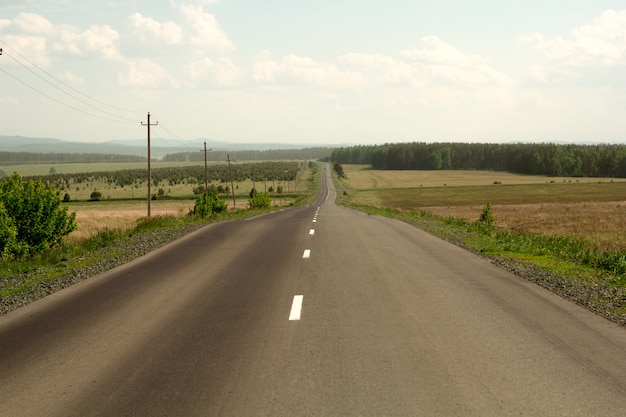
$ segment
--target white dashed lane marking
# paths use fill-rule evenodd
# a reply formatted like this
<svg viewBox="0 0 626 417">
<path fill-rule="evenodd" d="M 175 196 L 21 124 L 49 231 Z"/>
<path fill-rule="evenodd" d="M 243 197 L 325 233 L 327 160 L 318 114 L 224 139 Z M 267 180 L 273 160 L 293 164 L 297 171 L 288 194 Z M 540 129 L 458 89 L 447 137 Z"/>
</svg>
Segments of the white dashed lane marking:
<svg viewBox="0 0 626 417">
<path fill-rule="evenodd" d="M 303 255 L 303 259 L 310 258 L 311 252 L 312 251 L 308 249 L 304 251 Z"/>
<path fill-rule="evenodd" d="M 295 295 L 293 301 L 289 318 L 290 321 L 293 321 L 300 320 L 303 300 L 303 295 Z"/>
<path fill-rule="evenodd" d="M 315 230 L 314 229 L 310 229 L 309 235 L 314 235 L 315 234 Z"/>
</svg>

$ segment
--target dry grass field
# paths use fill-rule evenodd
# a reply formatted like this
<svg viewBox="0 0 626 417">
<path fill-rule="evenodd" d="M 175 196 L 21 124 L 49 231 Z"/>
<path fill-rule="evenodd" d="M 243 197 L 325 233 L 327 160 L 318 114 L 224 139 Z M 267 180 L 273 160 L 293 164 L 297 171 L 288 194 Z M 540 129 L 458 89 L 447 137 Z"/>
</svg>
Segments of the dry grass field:
<svg viewBox="0 0 626 417">
<path fill-rule="evenodd" d="M 558 178 L 520 175 L 486 171 L 376 171 L 363 166 L 345 165 L 344 170 L 348 178 L 343 183 L 353 203 L 404 210 L 420 210 L 441 216 L 462 218 L 473 221 L 478 219 L 486 203 L 490 201 L 497 226 L 522 231 L 551 235 L 564 235 L 588 238 L 601 248 L 626 250 L 626 179 L 578 178 Z"/>
<path fill-rule="evenodd" d="M 82 241 L 104 230 L 127 230 L 135 226 L 137 220 L 147 215 L 147 201 L 119 201 L 114 202 L 100 202 L 74 203 L 69 206 L 69 212 L 76 212 L 78 228 L 68 236 L 68 241 Z M 159 200 L 151 202 L 151 216 L 175 215 L 184 214 L 194 207 L 194 200 Z"/>
</svg>

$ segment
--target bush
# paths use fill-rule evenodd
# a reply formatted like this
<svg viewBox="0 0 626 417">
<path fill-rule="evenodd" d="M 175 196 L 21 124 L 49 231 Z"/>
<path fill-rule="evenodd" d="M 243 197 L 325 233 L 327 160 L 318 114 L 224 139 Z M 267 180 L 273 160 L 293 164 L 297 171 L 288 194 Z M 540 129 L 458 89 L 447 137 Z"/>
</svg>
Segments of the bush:
<svg viewBox="0 0 626 417">
<path fill-rule="evenodd" d="M 17 242 L 17 229 L 13 220 L 6 210 L 3 203 L 0 200 L 0 258 L 5 258 L 9 254 L 13 252 Z"/>
<path fill-rule="evenodd" d="M 101 201 L 103 196 L 102 197 L 102 193 L 100 191 L 94 190 L 90 195 L 90 200 L 93 201 Z"/>
<path fill-rule="evenodd" d="M 67 193 L 65 193 L 65 194 L 62 201 L 66 203 L 71 201 L 70 195 Z"/>
<path fill-rule="evenodd" d="M 227 210 L 227 205 L 224 200 L 219 197 L 216 193 L 210 192 L 212 193 L 206 193 L 196 199 L 195 206 L 194 204 L 193 214 L 200 215 L 201 217 L 205 217 L 209 216 L 223 212 Z"/>
<path fill-rule="evenodd" d="M 481 223 L 488 226 L 493 226 L 494 222 L 494 219 L 490 202 L 488 202 L 484 208 L 480 216 L 479 221 Z"/>
<path fill-rule="evenodd" d="M 21 176 L 16 173 L 10 177 L 3 180 L 0 184 L 0 201 L 3 207 L 0 211 L 0 231 L 3 247 L 0 247 L 0 252 L 4 256 L 8 253 L 21 255 L 40 252 L 58 243 L 63 237 L 76 229 L 75 213 L 68 214 L 67 207 L 62 206 L 60 192 L 40 179 L 23 182 Z"/>
<path fill-rule="evenodd" d="M 252 208 L 266 208 L 270 206 L 271 202 L 271 198 L 268 194 L 264 193 L 254 193 L 254 197 L 251 197 L 248 201 L 249 207 Z"/>
</svg>

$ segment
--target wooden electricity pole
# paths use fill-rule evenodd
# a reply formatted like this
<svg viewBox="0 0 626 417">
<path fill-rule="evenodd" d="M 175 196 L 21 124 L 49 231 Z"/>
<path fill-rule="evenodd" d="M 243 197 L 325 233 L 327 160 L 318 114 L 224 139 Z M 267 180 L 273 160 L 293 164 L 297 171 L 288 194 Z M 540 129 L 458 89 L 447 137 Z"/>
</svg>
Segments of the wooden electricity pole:
<svg viewBox="0 0 626 417">
<path fill-rule="evenodd" d="M 231 161 L 228 153 L 227 155 L 227 159 L 229 168 L 229 174 L 231 186 L 233 200 L 233 204 L 235 208 L 236 206 L 235 195 L 235 191 L 233 183 L 231 165 Z"/>
<path fill-rule="evenodd" d="M 148 189 L 147 212 L 147 217 L 151 217 L 151 197 L 152 199 L 151 190 L 151 185 L 152 181 L 151 176 L 151 146 L 150 142 L 151 138 L 150 133 L 150 127 L 153 126 L 158 125 L 158 122 L 153 124 L 150 123 L 150 114 L 148 111 L 147 118 L 147 123 L 140 122 L 142 126 L 147 126 L 147 135 L 148 157 Z"/>
<path fill-rule="evenodd" d="M 206 145 L 206 141 L 204 141 L 204 151 L 203 149 L 204 155 L 204 166 L 205 170 L 204 171 L 205 189 L 205 193 L 208 193 L 208 178 L 207 159 L 207 152 L 209 151 L 211 151 L 211 149 L 210 149 L 207 151 Z"/>
</svg>

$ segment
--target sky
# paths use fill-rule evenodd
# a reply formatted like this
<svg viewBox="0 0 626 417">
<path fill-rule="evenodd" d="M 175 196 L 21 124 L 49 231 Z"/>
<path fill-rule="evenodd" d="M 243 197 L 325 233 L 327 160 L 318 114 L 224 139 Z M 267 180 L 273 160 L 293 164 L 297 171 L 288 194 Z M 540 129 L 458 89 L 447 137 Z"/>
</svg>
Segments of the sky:
<svg viewBox="0 0 626 417">
<path fill-rule="evenodd" d="M 146 138 L 147 113 L 151 113 L 151 136 L 177 142 L 201 138 L 231 142 L 341 145 L 407 142 L 505 142 L 626 143 L 626 0 L 376 0 L 0 0 L 0 134 L 91 142 Z"/>
</svg>

